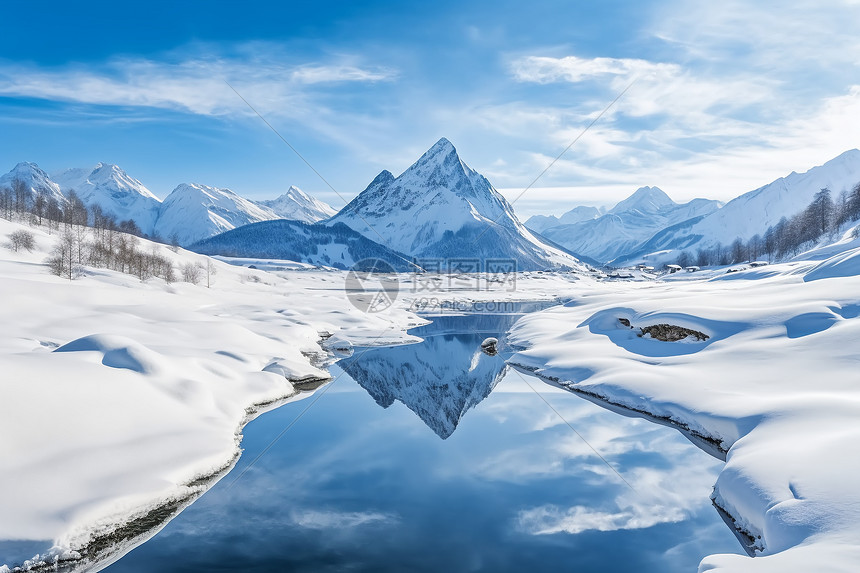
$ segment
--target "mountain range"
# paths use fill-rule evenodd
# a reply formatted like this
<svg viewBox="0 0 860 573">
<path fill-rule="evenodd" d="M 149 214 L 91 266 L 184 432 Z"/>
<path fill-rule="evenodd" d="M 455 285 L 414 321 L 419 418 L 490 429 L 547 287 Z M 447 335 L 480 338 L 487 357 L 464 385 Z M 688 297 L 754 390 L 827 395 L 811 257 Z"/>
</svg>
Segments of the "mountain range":
<svg viewBox="0 0 860 573">
<path fill-rule="evenodd" d="M 443 137 L 398 177 L 385 169 L 340 212 L 294 187 L 274 200 L 253 202 L 228 189 L 198 184 L 179 184 L 163 201 L 116 165 L 99 163 L 95 167 L 69 169 L 49 175 L 33 163 L 22 162 L 0 177 L 0 188 L 13 186 L 18 180 L 32 197 L 42 193 L 64 204 L 72 190 L 88 205 L 97 204 L 120 220 L 133 218 L 144 233 L 210 253 L 252 257 L 295 258 L 301 262 L 346 267 L 371 251 L 400 269 L 406 259 L 448 261 L 461 258 L 484 266 L 494 259 L 514 260 L 519 270 L 559 268 L 583 269 L 580 259 L 593 263 L 623 266 L 647 261 L 650 265 L 675 261 L 683 250 L 689 253 L 765 233 L 768 227 L 803 210 L 822 187 L 831 190 L 834 199 L 860 182 L 860 152 L 856 148 L 804 173 L 791 173 L 722 205 L 719 201 L 696 199 L 679 205 L 658 187 L 642 187 L 610 209 L 582 205 L 560 216 L 533 216 L 523 226 L 510 205 L 485 177 L 467 165 L 448 140 Z M 261 225 L 279 219 L 297 220 L 302 225 Z M 248 230 L 205 243 L 211 237 L 248 226 Z"/>
<path fill-rule="evenodd" d="M 584 206 L 578 206 L 558 217 L 551 215 L 535 215 L 529 218 L 525 223 L 528 228 L 540 233 L 547 229 L 564 225 L 574 224 L 584 221 L 596 219 L 607 212 L 604 207 Z"/>
<path fill-rule="evenodd" d="M 643 187 L 607 211 L 589 206 L 579 206 L 559 217 L 538 215 L 526 220 L 526 226 L 585 260 L 616 267 L 632 265 L 645 262 L 652 265 L 674 262 L 683 251 L 693 255 L 700 249 L 709 249 L 719 245 L 728 246 L 737 239 L 747 241 L 756 234 L 763 235 L 767 228 L 802 211 L 822 188 L 830 189 L 834 201 L 844 191 L 849 191 L 860 182 L 860 151 L 854 148 L 819 166 L 802 173 L 795 172 L 740 196 L 725 204 L 713 200 L 697 199 L 681 204 L 675 202 L 658 187 Z"/>
<path fill-rule="evenodd" d="M 286 193 L 273 200 L 257 201 L 259 205 L 268 208 L 281 218 L 300 221 L 307 223 L 313 223 L 330 218 L 338 212 L 327 204 L 307 194 L 296 186 L 291 186 Z"/>
<path fill-rule="evenodd" d="M 860 182 L 860 150 L 852 149 L 821 165 L 802 173 L 793 172 L 770 183 L 733 199 L 720 209 L 708 215 L 694 218 L 663 229 L 637 247 L 621 254 L 613 261 L 613 265 L 623 265 L 646 261 L 658 263 L 674 260 L 683 250 L 694 254 L 700 249 L 711 248 L 718 244 L 728 245 L 738 238 L 747 241 L 756 234 L 763 235 L 768 227 L 775 225 L 784 217 L 789 218 L 801 211 L 811 203 L 816 193 L 825 188 L 830 190 L 834 201 L 845 191 L 849 191 Z"/>
<path fill-rule="evenodd" d="M 657 187 L 643 187 L 601 215 L 596 208 L 578 207 L 561 216 L 555 226 L 546 226 L 548 222 L 545 218 L 535 220 L 543 236 L 563 246 L 576 254 L 602 263 L 606 263 L 636 248 L 660 230 L 683 221 L 713 213 L 722 206 L 721 202 L 704 199 L 696 199 L 684 204 L 675 203 L 667 194 Z M 527 221 L 527 226 L 533 224 L 532 218 Z"/>
<path fill-rule="evenodd" d="M 277 199 L 257 202 L 249 200 L 229 189 L 193 183 L 181 183 L 162 201 L 140 181 L 130 176 L 117 165 L 98 163 L 94 168 L 74 168 L 62 170 L 49 175 L 34 163 L 22 162 L 0 178 L 0 187 L 11 187 L 15 180 L 23 181 L 33 197 L 43 193 L 63 204 L 72 190 L 87 205 L 99 205 L 103 211 L 114 215 L 118 221 L 133 219 L 145 234 L 186 245 L 250 223 L 284 218 L 312 222 L 328 218 L 335 212 L 330 206 L 308 195 L 296 187 L 292 187 Z"/>
</svg>

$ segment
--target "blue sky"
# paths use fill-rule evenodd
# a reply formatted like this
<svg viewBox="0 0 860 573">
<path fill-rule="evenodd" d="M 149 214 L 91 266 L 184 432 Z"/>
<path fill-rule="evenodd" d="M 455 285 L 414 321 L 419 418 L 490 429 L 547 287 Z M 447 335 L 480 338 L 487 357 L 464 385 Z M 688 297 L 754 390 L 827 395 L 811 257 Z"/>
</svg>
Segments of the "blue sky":
<svg viewBox="0 0 860 573">
<path fill-rule="evenodd" d="M 400 173 L 441 136 L 449 137 L 463 158 L 510 198 L 515 197 L 632 81 L 629 91 L 515 205 L 518 214 L 559 213 L 578 204 L 611 204 L 643 185 L 658 185 L 679 201 L 701 196 L 726 200 L 795 170 L 803 171 L 860 144 L 860 2 L 675 2 L 438 2 L 427 3 L 355 2 L 225 3 L 18 2 L 4 8 L 5 25 L 0 44 L 0 171 L 28 159 L 49 171 L 104 162 L 117 163 L 162 198 L 183 181 L 229 187 L 251 198 L 275 197 L 293 183 L 339 208 L 384 168 Z M 338 191 L 334 193 L 247 107 L 226 82 L 244 96 Z"/>
</svg>

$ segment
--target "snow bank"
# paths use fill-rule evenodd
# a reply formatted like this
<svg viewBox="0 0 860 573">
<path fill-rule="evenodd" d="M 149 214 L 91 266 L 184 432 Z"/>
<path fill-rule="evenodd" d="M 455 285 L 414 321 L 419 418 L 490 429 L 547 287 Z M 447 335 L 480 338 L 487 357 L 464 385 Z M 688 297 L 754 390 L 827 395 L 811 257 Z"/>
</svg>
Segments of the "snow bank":
<svg viewBox="0 0 860 573">
<path fill-rule="evenodd" d="M 835 255 L 821 262 L 805 275 L 805 280 L 810 281 L 818 280 L 826 278 L 843 277 L 848 277 L 860 275 L 860 246 Z"/>
<path fill-rule="evenodd" d="M 815 267 L 791 265 L 774 266 L 756 280 L 692 281 L 665 283 L 614 283 L 601 289 L 583 287 L 569 305 L 526 317 L 515 325 L 510 341 L 525 348 L 510 360 L 570 390 L 588 393 L 615 404 L 661 417 L 717 444 L 726 452 L 726 464 L 715 485 L 714 501 L 736 520 L 738 528 L 753 538 L 759 556 L 717 555 L 703 559 L 699 571 L 855 571 L 860 560 L 860 494 L 856 482 L 860 471 L 860 390 L 857 349 L 860 337 L 860 279 L 854 251 L 826 260 Z M 708 333 L 708 341 L 663 342 L 636 337 L 634 328 L 665 322 Z M 633 329 L 617 319 L 627 319 Z"/>
<path fill-rule="evenodd" d="M 344 273 L 308 270 L 278 275 L 217 262 L 211 288 L 187 283 L 166 284 L 156 278 L 143 283 L 134 277 L 100 269 L 85 269 L 83 277 L 72 281 L 51 275 L 44 261 L 58 237 L 34 228 L 36 251 L 15 253 L 2 245 L 10 232 L 26 227 L 0 219 L 0 353 L 4 370 L 0 382 L 0 417 L 4 429 L 0 435 L 0 540 L 43 542 L 42 559 L 84 552 L 92 540 L 105 537 L 160 507 L 179 509 L 204 490 L 233 463 L 239 451 L 239 431 L 257 406 L 302 397 L 290 381 L 323 380 L 330 375 L 310 362 L 324 352 L 317 343 L 325 335 L 364 344 L 413 340 L 403 329 L 422 320 L 402 309 L 368 316 L 353 307 L 343 293 Z M 207 260 L 199 255 L 141 241 L 141 250 L 156 250 L 179 265 Z M 34 555 L 0 555 L 0 564 L 19 565 Z"/>
</svg>

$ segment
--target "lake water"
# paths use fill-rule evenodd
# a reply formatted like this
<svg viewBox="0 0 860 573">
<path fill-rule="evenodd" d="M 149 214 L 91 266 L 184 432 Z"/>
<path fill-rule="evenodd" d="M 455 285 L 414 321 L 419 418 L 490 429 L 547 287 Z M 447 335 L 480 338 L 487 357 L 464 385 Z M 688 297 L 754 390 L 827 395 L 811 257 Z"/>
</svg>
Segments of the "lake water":
<svg viewBox="0 0 860 573">
<path fill-rule="evenodd" d="M 622 416 L 519 372 L 506 370 L 503 334 L 518 316 L 480 314 L 436 317 L 433 324 L 411 331 L 425 339 L 424 343 L 390 348 L 360 349 L 331 368 L 336 380 L 298 422 L 246 472 L 248 465 L 314 398 L 291 403 L 263 415 L 245 428 L 242 457 L 233 471 L 147 542 L 107 569 L 111 572 L 272 571 L 431 571 L 435 572 L 508 571 L 694 571 L 702 556 L 717 552 L 742 553 L 741 547 L 711 505 L 708 496 L 722 463 L 699 450 L 674 430 L 641 419 Z M 488 335 L 501 339 L 498 356 L 482 354 L 480 344 Z"/>
</svg>

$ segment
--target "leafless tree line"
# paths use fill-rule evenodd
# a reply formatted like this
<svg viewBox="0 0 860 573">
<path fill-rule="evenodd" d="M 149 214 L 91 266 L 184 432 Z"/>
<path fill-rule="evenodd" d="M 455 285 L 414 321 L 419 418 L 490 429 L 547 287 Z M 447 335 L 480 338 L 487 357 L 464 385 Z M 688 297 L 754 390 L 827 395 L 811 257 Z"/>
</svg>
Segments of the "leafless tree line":
<svg viewBox="0 0 860 573">
<path fill-rule="evenodd" d="M 851 224 L 860 220 L 860 182 L 849 191 L 843 191 L 835 202 L 832 198 L 830 189 L 825 188 L 820 190 L 806 208 L 790 218 L 784 217 L 775 225 L 771 226 L 762 234 L 756 234 L 746 242 L 739 238 L 729 245 L 718 245 L 709 249 L 699 249 L 695 254 L 685 251 L 680 254 L 677 260 L 677 264 L 684 267 L 692 265 L 702 266 L 735 264 L 762 259 L 772 261 L 790 258 L 819 243 L 822 238 L 835 239 Z"/>
<path fill-rule="evenodd" d="M 15 179 L 11 188 L 0 188 L 0 216 L 10 220 L 26 221 L 35 226 L 46 226 L 49 232 L 57 232 L 60 236 L 47 262 L 52 273 L 70 280 L 80 276 L 85 266 L 104 268 L 136 276 L 142 281 L 153 277 L 160 278 L 169 283 L 177 280 L 176 269 L 169 258 L 159 253 L 159 247 L 154 242 L 148 251 L 142 248 L 140 238 L 145 236 L 132 218 L 118 223 L 114 216 L 95 204 L 87 207 L 74 191 L 70 191 L 63 203 L 44 193 L 33 195 L 24 182 Z M 183 281 L 198 284 L 204 281 L 209 288 L 217 270 L 211 258 L 204 263 L 184 263 L 179 270 Z M 9 246 L 16 251 L 21 249 L 32 250 L 36 244 L 33 234 L 24 229 L 9 234 Z M 175 240 L 169 248 L 175 252 L 178 247 Z M 157 243 L 159 237 L 148 237 Z"/>
</svg>

